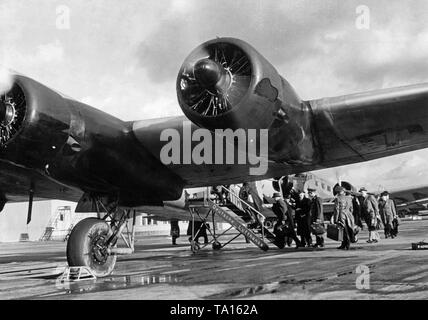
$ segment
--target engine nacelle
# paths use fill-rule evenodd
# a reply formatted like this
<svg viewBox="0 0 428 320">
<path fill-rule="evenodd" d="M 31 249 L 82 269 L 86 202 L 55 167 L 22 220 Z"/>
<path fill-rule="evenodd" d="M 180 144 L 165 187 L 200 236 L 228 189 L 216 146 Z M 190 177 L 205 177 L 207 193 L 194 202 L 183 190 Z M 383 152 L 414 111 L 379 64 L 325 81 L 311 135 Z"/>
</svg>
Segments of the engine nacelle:
<svg viewBox="0 0 428 320">
<path fill-rule="evenodd" d="M 243 41 L 231 38 L 219 38 L 205 43 L 195 49 L 185 60 L 179 72 L 177 80 L 177 94 L 179 103 L 185 115 L 193 122 L 199 126 L 210 130 L 221 129 L 267 129 L 269 138 L 269 159 L 276 161 L 302 165 L 314 163 L 319 155 L 316 151 L 312 131 L 312 116 L 309 105 L 300 99 L 290 84 L 282 78 L 271 64 L 251 46 Z"/>
<path fill-rule="evenodd" d="M 0 161 L 35 171 L 61 184 L 77 188 L 90 195 L 100 195 L 119 201 L 120 205 L 131 207 L 147 204 L 160 204 L 161 200 L 177 199 L 182 192 L 182 181 L 156 160 L 151 158 L 145 149 L 136 147 L 133 135 L 129 134 L 129 124 L 108 114 L 60 94 L 36 81 L 17 74 L 13 79 L 11 89 L 0 95 Z M 41 190 L 45 186 L 35 184 L 35 190 Z M 50 191 L 43 196 L 57 196 Z M 58 187 L 57 194 L 61 194 L 62 190 Z M 168 190 L 165 185 L 174 186 Z M 140 172 L 145 174 L 135 174 Z"/>
<path fill-rule="evenodd" d="M 0 95 L 0 154 L 2 158 L 18 164 L 38 169 L 44 169 L 46 165 L 51 162 L 55 155 L 66 142 L 69 134 L 68 130 L 70 126 L 70 112 L 66 100 L 59 94 L 35 81 L 23 76 L 15 75 L 13 78 L 13 84 L 10 90 Z"/>
<path fill-rule="evenodd" d="M 179 103 L 185 115 L 193 122 L 202 127 L 212 130 L 229 128 L 234 129 L 243 128 L 268 129 L 275 119 L 288 116 L 287 106 L 300 109 L 301 100 L 287 81 L 283 79 L 269 62 L 251 46 L 243 41 L 231 38 L 221 38 L 206 42 L 195 49 L 185 60 L 179 72 L 177 82 L 177 93 Z"/>
<path fill-rule="evenodd" d="M 346 181 L 341 181 L 340 184 L 340 186 L 344 188 L 348 194 L 355 195 L 359 195 L 357 188 L 350 183 Z M 337 187 L 339 187 L 339 183 L 336 183 L 334 187 L 333 188 L 333 195 L 335 196 L 338 194 Z"/>
</svg>

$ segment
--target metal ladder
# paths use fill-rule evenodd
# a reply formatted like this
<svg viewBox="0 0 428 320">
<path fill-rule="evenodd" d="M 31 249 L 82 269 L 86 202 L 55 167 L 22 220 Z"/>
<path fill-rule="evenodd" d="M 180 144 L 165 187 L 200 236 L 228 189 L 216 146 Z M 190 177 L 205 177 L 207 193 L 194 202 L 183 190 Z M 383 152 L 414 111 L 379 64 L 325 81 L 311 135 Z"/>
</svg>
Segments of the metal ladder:
<svg viewBox="0 0 428 320">
<path fill-rule="evenodd" d="M 40 241 L 49 241 L 51 238 L 54 228 L 55 227 L 46 227 L 44 232 L 42 236 L 39 240 Z"/>
<path fill-rule="evenodd" d="M 240 217 L 227 206 L 221 203 L 217 203 L 209 198 L 211 193 L 208 187 L 203 203 L 189 205 L 189 209 L 192 219 L 190 223 L 194 226 L 195 216 L 199 217 L 202 223 L 206 225 L 208 217 L 212 214 L 213 227 L 213 231 L 207 228 L 213 239 L 210 243 L 213 243 L 213 249 L 217 250 L 225 246 L 242 234 L 247 239 L 265 252 L 269 247 L 265 240 L 265 238 L 280 248 L 284 248 L 284 242 L 280 240 L 276 239 L 275 235 L 262 225 L 265 220 L 265 216 L 242 199 L 232 191 L 221 185 L 222 190 L 226 191 L 229 195 L 229 204 L 231 204 L 243 213 L 245 213 L 246 208 L 253 211 L 257 218 L 258 226 L 261 234 L 259 235 L 254 232 L 248 227 L 244 220 Z M 216 234 L 214 219 L 215 214 L 231 225 L 232 226 L 220 235 Z M 227 233 L 231 228 L 234 228 L 240 233 L 222 246 L 217 239 Z M 192 229 L 191 248 L 194 253 L 201 248 L 195 240 L 199 233 L 200 229 L 195 233 L 194 227 Z M 204 207 L 209 209 L 207 214 L 204 217 L 197 208 Z"/>
<path fill-rule="evenodd" d="M 48 241 L 50 240 L 58 220 L 61 213 L 61 210 L 57 210 L 59 209 L 57 208 L 55 215 L 50 218 L 43 234 L 40 238 L 39 241 Z"/>
</svg>

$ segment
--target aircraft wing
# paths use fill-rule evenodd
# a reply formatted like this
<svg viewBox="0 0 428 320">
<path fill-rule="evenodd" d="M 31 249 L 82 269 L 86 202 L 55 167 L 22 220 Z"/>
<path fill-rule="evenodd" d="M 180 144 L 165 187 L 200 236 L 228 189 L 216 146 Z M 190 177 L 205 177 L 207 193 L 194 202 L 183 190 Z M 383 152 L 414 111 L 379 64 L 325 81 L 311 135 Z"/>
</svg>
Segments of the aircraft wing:
<svg viewBox="0 0 428 320">
<path fill-rule="evenodd" d="M 77 202 L 82 196 L 83 192 L 77 188 L 60 183 L 39 172 L 23 167 L 13 165 L 7 162 L 0 161 L 0 187 L 3 192 L 0 193 L 0 197 L 6 198 L 8 202 L 25 202 L 29 200 L 29 191 L 33 184 L 34 197 L 34 201 L 48 200 L 54 198 Z"/>
<path fill-rule="evenodd" d="M 342 165 L 349 163 L 365 161 L 400 153 L 428 147 L 428 84 L 415 85 L 392 89 L 386 89 L 338 97 L 315 100 L 309 102 L 314 116 L 314 129 L 316 133 L 316 142 L 321 151 L 322 157 L 322 162 L 325 166 Z"/>
<path fill-rule="evenodd" d="M 168 167 L 185 180 L 188 187 L 210 185 L 235 183 L 284 175 L 291 173 L 308 171 L 370 160 L 428 147 L 428 84 L 424 84 L 399 88 L 380 90 L 371 92 L 304 102 L 309 111 L 312 125 L 307 135 L 312 135 L 313 152 L 311 161 L 296 161 L 292 159 L 278 159 L 278 155 L 273 150 L 269 150 L 268 169 L 263 175 L 255 176 L 249 176 L 249 165 L 227 165 L 205 164 L 201 165 L 185 164 L 173 164 Z M 165 143 L 158 140 L 163 129 L 173 129 L 183 133 L 183 124 L 189 121 L 184 117 L 176 117 L 161 119 L 137 121 L 133 123 L 133 131 L 138 140 L 158 158 Z M 273 134 L 269 139 L 269 144 L 275 145 L 280 137 Z M 191 135 L 199 127 L 189 122 Z M 198 142 L 192 142 L 193 149 Z M 190 135 L 182 138 L 192 139 Z M 180 150 L 183 146 L 181 141 Z"/>
<path fill-rule="evenodd" d="M 395 191 L 391 191 L 390 196 L 390 198 L 394 199 L 395 202 L 397 206 L 399 205 L 417 203 L 426 203 L 428 199 L 428 186 L 424 186 L 420 187 L 417 187 Z"/>
<path fill-rule="evenodd" d="M 428 186 L 420 186 L 422 187 L 417 187 L 395 191 L 391 191 L 390 198 L 394 200 L 398 211 L 403 212 L 425 210 L 428 203 Z"/>
</svg>

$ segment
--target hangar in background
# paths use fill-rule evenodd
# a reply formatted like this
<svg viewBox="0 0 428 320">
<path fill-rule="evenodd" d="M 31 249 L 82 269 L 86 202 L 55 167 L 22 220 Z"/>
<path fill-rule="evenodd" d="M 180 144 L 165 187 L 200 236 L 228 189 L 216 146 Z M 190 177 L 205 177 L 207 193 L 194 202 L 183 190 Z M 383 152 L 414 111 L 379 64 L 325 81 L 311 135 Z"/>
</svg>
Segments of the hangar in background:
<svg viewBox="0 0 428 320">
<path fill-rule="evenodd" d="M 28 226 L 26 225 L 28 207 L 28 203 L 8 203 L 0 214 L 0 242 L 36 241 L 57 240 L 64 240 L 74 226 L 81 220 L 85 218 L 96 216 L 96 213 L 74 213 L 77 203 L 57 200 L 49 200 L 45 201 L 35 201 L 33 205 L 32 220 Z M 170 221 L 157 221 L 152 219 L 145 214 L 136 218 L 136 233 L 140 233 L 143 235 L 169 235 L 170 231 Z M 188 223 L 184 221 L 179 222 L 181 234 L 186 234 Z"/>
</svg>

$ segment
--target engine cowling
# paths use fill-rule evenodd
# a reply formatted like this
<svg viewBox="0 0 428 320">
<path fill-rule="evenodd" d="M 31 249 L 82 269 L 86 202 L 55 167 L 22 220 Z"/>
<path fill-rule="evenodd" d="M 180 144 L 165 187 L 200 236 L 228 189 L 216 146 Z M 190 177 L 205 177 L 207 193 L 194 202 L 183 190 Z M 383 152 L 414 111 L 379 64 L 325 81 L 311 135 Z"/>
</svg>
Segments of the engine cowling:
<svg viewBox="0 0 428 320">
<path fill-rule="evenodd" d="M 311 126 L 313 121 L 309 104 L 301 100 L 293 88 L 260 53 L 244 41 L 232 38 L 220 38 L 204 43 L 192 51 L 190 55 L 186 58 L 179 72 L 177 80 L 177 95 L 180 106 L 186 116 L 194 123 L 201 127 L 212 131 L 216 129 L 268 129 L 268 137 L 269 159 L 280 162 L 302 165 L 316 162 L 319 156 L 316 150 Z"/>
<path fill-rule="evenodd" d="M 179 72 L 177 80 L 177 93 L 179 103 L 185 115 L 193 122 L 200 126 L 211 130 L 228 128 L 261 129 L 269 128 L 275 119 L 289 116 L 288 107 L 300 110 L 301 100 L 287 81 L 281 77 L 272 65 L 250 45 L 241 40 L 230 38 L 218 38 L 204 43 L 191 52 L 184 62 Z"/>
<path fill-rule="evenodd" d="M 0 154 L 2 158 L 24 166 L 40 169 L 44 169 L 46 165 L 53 159 L 58 151 L 67 141 L 71 115 L 66 100 L 60 95 L 54 91 L 29 78 L 16 74 L 13 78 L 13 83 L 10 89 L 0 95 Z"/>
<path fill-rule="evenodd" d="M 350 183 L 346 181 L 341 181 L 340 184 L 340 186 L 344 188 L 348 194 L 354 195 L 358 195 L 359 194 L 357 188 Z M 333 188 L 333 194 L 335 197 L 338 193 L 337 188 L 339 187 L 339 183 L 336 183 L 334 187 Z"/>
</svg>

